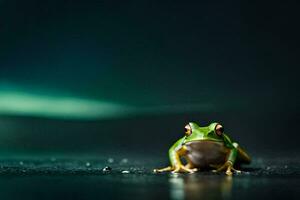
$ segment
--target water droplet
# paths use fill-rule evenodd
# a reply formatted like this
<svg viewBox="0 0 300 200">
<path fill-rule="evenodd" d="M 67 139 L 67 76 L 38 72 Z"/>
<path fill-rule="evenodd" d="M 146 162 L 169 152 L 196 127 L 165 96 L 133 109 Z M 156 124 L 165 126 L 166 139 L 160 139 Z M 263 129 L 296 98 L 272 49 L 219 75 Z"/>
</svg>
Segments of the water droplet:
<svg viewBox="0 0 300 200">
<path fill-rule="evenodd" d="M 86 162 L 86 167 L 90 167 L 92 165 L 88 162 Z"/>
<path fill-rule="evenodd" d="M 101 170 L 104 172 L 108 172 L 112 170 L 112 168 L 108 166 L 105 167 Z"/>
<path fill-rule="evenodd" d="M 109 158 L 108 161 L 109 163 L 113 163 L 114 161 L 114 159 L 113 158 Z"/>
<path fill-rule="evenodd" d="M 19 163 L 20 165 L 24 165 L 23 161 L 20 161 Z"/>
</svg>

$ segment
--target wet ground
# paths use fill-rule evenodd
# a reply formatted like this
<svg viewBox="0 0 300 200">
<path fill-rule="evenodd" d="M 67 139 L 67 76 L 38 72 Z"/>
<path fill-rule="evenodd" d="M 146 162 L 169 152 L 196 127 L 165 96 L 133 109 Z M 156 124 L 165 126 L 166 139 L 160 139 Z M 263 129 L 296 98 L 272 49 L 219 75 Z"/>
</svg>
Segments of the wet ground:
<svg viewBox="0 0 300 200">
<path fill-rule="evenodd" d="M 160 174 L 154 174 L 151 170 L 155 167 L 160 167 L 166 162 L 166 158 L 133 156 L 126 157 L 110 157 L 102 158 L 82 156 L 72 156 L 66 157 L 52 156 L 26 157 L 22 156 L 13 158 L 1 158 L 0 173 L 0 193 L 1 199 L 171 199 L 175 200 L 188 199 L 299 199 L 300 195 L 300 163 L 298 158 L 278 158 L 256 157 L 251 165 L 243 168 L 244 173 L 230 177 L 223 174 L 216 174 L 209 172 L 199 172 L 192 174 L 172 174 L 168 173 Z"/>
<path fill-rule="evenodd" d="M 146 118 L 137 118 L 101 121 L 69 121 L 39 118 L 5 117 L 0 118 L 0 199 L 10 200 L 73 199 L 83 200 L 88 199 L 161 199 L 181 200 L 186 199 L 240 199 L 300 199 L 300 177 L 299 134 L 290 128 L 299 122 L 298 115 L 286 113 L 275 114 L 271 113 L 258 114 L 248 113 L 217 113 L 188 115 L 154 116 Z M 164 167 L 168 164 L 167 150 L 179 138 L 183 135 L 183 126 L 191 119 L 196 119 L 203 124 L 209 124 L 210 119 L 223 122 L 231 137 L 245 148 L 252 158 L 253 162 L 249 165 L 242 166 L 244 173 L 230 177 L 223 174 L 216 174 L 209 172 L 199 172 L 192 174 L 156 174 L 152 172 L 153 168 Z"/>
</svg>

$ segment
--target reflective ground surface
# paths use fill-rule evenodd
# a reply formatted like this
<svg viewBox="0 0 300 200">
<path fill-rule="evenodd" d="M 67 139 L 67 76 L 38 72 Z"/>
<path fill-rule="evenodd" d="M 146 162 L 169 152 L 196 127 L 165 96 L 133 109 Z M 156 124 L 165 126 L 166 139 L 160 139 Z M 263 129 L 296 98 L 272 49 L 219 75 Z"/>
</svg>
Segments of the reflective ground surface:
<svg viewBox="0 0 300 200">
<path fill-rule="evenodd" d="M 300 174 L 299 135 L 293 127 L 299 122 L 298 114 L 288 113 L 259 113 L 255 112 L 237 113 L 207 113 L 179 115 L 157 115 L 150 117 L 137 117 L 129 119 L 94 121 L 69 121 L 38 118 L 27 118 L 5 117 L 0 118 L 0 199 L 22 199 L 26 200 L 39 199 L 126 199 L 170 199 L 174 200 L 193 199 L 300 199 Z M 222 122 L 225 127 L 225 131 L 249 153 L 253 161 L 251 165 L 243 166 L 244 173 L 235 175 L 231 178 L 223 174 L 214 174 L 210 172 L 200 172 L 193 174 L 156 174 L 152 172 L 153 168 L 164 167 L 168 164 L 167 150 L 183 133 L 185 123 L 192 120 L 202 125 L 206 125 L 213 121 Z"/>
<path fill-rule="evenodd" d="M 210 172 L 200 172 L 193 174 L 156 174 L 152 173 L 152 169 L 161 163 L 165 163 L 165 159 L 156 157 L 146 158 L 141 156 L 100 158 L 83 156 L 58 157 L 52 156 L 41 156 L 38 158 L 23 157 L 13 158 L 1 158 L 0 181 L 0 193 L 1 199 L 171 199 L 175 200 L 188 199 L 299 199 L 300 191 L 300 166 L 299 159 L 295 158 L 288 158 L 284 157 L 280 158 L 256 157 L 251 166 L 243 168 L 244 172 L 242 174 L 229 177 L 222 174 L 214 174 Z"/>
</svg>

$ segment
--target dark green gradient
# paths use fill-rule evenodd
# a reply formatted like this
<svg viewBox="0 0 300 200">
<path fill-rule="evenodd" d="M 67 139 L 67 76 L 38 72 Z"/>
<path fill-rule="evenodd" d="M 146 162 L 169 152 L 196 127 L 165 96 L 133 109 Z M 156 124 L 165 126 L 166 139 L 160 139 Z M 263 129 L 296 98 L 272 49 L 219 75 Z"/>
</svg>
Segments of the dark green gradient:
<svg viewBox="0 0 300 200">
<path fill-rule="evenodd" d="M 296 48 L 295 41 L 299 41 L 296 28 L 287 25 L 287 20 L 291 25 L 295 20 L 292 13 L 283 6 L 274 4 L 267 16 L 263 11 L 265 5 L 247 4 L 231 4 L 219 2 L 203 3 L 184 3 L 178 2 L 166 3 L 156 3 L 148 1 L 135 1 L 114 3 L 91 1 L 78 2 L 68 1 L 12 1 L 2 1 L 0 8 L 0 67 L 0 95 L 8 88 L 36 97 L 34 101 L 27 99 L 29 104 L 35 104 L 42 95 L 55 98 L 64 98 L 69 95 L 75 98 L 104 102 L 133 107 L 143 112 L 144 107 L 164 107 L 199 106 L 208 110 L 204 105 L 208 105 L 216 110 L 262 109 L 275 110 L 291 110 L 298 109 L 299 94 L 292 92 L 298 90 L 296 67 L 299 63 L 296 59 Z M 31 113 L 28 109 L 28 115 L 36 115 L 34 109 Z M 275 11 L 279 8 L 283 10 L 280 15 Z M 12 97 L 7 100 L 11 103 L 14 101 Z M 73 116 L 71 111 L 65 115 Z M 46 113 L 49 106 L 44 107 Z M 251 9 L 256 9 L 255 15 Z M 19 102 L 24 97 L 18 97 Z M 41 116 L 48 115 L 39 112 Z"/>
</svg>

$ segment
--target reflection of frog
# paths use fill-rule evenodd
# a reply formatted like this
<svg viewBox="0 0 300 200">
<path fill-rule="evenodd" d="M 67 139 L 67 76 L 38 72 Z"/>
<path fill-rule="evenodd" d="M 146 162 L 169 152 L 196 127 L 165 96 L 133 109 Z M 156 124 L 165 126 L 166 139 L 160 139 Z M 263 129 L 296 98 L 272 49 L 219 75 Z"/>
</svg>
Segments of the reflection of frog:
<svg viewBox="0 0 300 200">
<path fill-rule="evenodd" d="M 211 199 L 231 199 L 233 182 L 233 178 L 230 176 L 220 176 L 214 177 L 198 175 L 194 174 L 189 176 L 180 176 L 175 174 L 171 174 L 169 178 L 170 199 L 175 200 L 182 200 L 186 199 L 188 200 Z"/>
<path fill-rule="evenodd" d="M 190 123 L 185 126 L 185 136 L 177 141 L 169 150 L 169 155 L 171 166 L 161 169 L 156 169 L 153 171 L 158 172 L 170 171 L 175 172 L 189 172 L 191 173 L 204 168 L 212 168 L 216 169 L 215 172 L 224 171 L 226 170 L 226 175 L 232 175 L 232 171 L 235 172 L 241 172 L 232 167 L 236 164 L 243 164 L 241 163 L 249 164 L 251 160 L 247 153 L 236 143 L 231 141 L 231 140 L 224 132 L 223 126 L 218 123 L 213 123 L 206 127 L 200 127 L 195 123 Z M 181 161 L 181 156 L 186 160 L 187 164 L 183 165 Z"/>
</svg>

